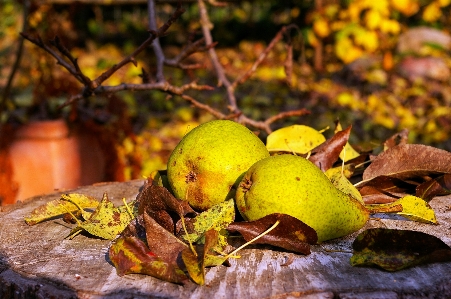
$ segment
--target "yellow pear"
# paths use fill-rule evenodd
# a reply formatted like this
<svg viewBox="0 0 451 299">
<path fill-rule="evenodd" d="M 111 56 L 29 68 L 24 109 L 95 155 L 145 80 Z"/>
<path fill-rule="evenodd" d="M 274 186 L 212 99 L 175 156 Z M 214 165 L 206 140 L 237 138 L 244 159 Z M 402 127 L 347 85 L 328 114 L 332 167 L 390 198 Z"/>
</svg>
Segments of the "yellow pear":
<svg viewBox="0 0 451 299">
<path fill-rule="evenodd" d="M 247 170 L 258 160 L 269 157 L 269 153 L 264 144 L 254 133 L 244 126 L 229 120 L 215 120 L 203 124 L 193 129 L 182 139 L 173 151 L 168 161 L 167 172 L 167 178 L 174 194 L 177 198 L 187 201 L 194 209 L 204 210 L 235 196 L 236 185 Z"/>
<path fill-rule="evenodd" d="M 297 156 L 286 154 L 265 158 L 255 163 L 246 173 L 239 184 L 236 194 L 236 203 L 241 214 L 246 220 L 253 221 L 273 213 L 282 213 L 290 215 L 300 220 L 314 229 L 317 233 L 319 242 L 347 235 L 363 227 L 369 217 L 369 212 L 359 201 L 337 189 L 320 169 L 307 159 Z"/>
</svg>

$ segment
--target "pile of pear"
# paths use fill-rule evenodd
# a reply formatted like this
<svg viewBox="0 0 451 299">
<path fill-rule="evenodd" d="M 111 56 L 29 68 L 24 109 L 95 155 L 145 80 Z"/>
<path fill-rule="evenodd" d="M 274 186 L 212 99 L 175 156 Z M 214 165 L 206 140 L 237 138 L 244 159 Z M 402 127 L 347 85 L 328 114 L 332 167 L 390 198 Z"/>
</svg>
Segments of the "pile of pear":
<svg viewBox="0 0 451 299">
<path fill-rule="evenodd" d="M 288 214 L 298 219 L 314 229 L 317 233 L 319 242 L 345 236 L 362 228 L 369 219 L 369 212 L 360 201 L 336 188 L 322 171 L 310 161 L 302 157 L 289 154 L 271 156 L 263 142 L 254 133 L 244 126 L 229 120 L 215 120 L 200 125 L 189 132 L 174 149 L 168 161 L 167 170 L 167 178 L 170 189 L 176 198 L 187 201 L 195 210 L 204 211 L 226 200 L 235 200 L 237 209 L 244 219 L 248 221 L 257 220 L 269 214 L 278 213 Z"/>
</svg>

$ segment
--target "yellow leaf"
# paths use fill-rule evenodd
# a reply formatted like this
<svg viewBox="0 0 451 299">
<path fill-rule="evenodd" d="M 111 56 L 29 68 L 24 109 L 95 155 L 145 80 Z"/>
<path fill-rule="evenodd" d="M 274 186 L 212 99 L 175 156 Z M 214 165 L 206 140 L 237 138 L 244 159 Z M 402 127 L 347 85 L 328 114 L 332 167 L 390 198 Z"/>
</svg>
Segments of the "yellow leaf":
<svg viewBox="0 0 451 299">
<path fill-rule="evenodd" d="M 364 206 L 370 210 L 370 211 L 379 209 L 382 207 L 392 207 L 398 205 L 402 205 L 402 212 L 396 213 L 411 220 L 427 223 L 436 224 L 437 222 L 434 210 L 430 207 L 426 201 L 418 197 L 410 195 L 407 195 L 390 204 L 366 205 Z"/>
<path fill-rule="evenodd" d="M 378 11 L 374 10 L 369 10 L 365 15 L 365 17 L 366 27 L 371 30 L 373 30 L 379 28 L 381 23 L 382 18 L 380 13 Z"/>
<path fill-rule="evenodd" d="M 271 133 L 267 138 L 267 149 L 271 152 L 277 152 L 279 151 L 290 152 L 298 154 L 306 154 L 314 148 L 324 142 L 326 139 L 323 134 L 316 130 L 310 127 L 302 125 L 294 125 L 282 128 Z"/>
<path fill-rule="evenodd" d="M 44 205 L 40 206 L 31 212 L 29 216 L 25 217 L 25 222 L 29 225 L 33 225 L 51 218 L 65 214 L 69 212 L 74 212 L 82 208 L 96 208 L 100 202 L 94 198 L 90 197 L 80 194 L 65 194 L 61 196 L 64 199 L 70 198 L 70 201 L 61 200 L 59 199 L 50 201 Z M 89 217 L 87 213 L 82 217 Z"/>
<path fill-rule="evenodd" d="M 349 63 L 355 60 L 363 55 L 363 51 L 359 48 L 357 47 L 353 44 L 351 39 L 347 37 L 346 37 L 339 39 L 335 44 L 335 52 L 338 58 L 340 58 L 343 62 L 348 63 Z"/>
<path fill-rule="evenodd" d="M 402 13 L 407 16 L 410 16 L 416 13 L 419 9 L 419 4 L 417 0 L 391 0 L 391 6 Z"/>
<path fill-rule="evenodd" d="M 380 30 L 385 33 L 390 33 L 395 35 L 400 33 L 401 29 L 401 27 L 398 21 L 394 20 L 382 20 L 380 27 Z"/>
<path fill-rule="evenodd" d="M 330 33 L 329 25 L 327 21 L 325 19 L 321 18 L 316 20 L 315 20 L 313 24 L 313 30 L 317 36 L 321 37 L 322 38 L 327 37 Z"/>
<path fill-rule="evenodd" d="M 379 38 L 376 32 L 374 31 L 365 31 L 367 30 L 359 32 L 355 37 L 356 44 L 359 45 L 363 46 L 366 50 L 370 52 L 374 52 L 379 46 Z"/>
<path fill-rule="evenodd" d="M 360 156 L 360 154 L 347 142 L 345 146 L 344 150 L 342 150 L 339 156 L 342 161 L 346 162 L 350 160 Z M 342 127 L 340 123 L 338 122 L 334 133 L 336 134 L 338 132 L 342 131 Z"/>
<path fill-rule="evenodd" d="M 445 7 L 449 5 L 451 2 L 451 0 L 438 0 L 438 2 L 441 7 Z"/>
<path fill-rule="evenodd" d="M 325 173 L 326 175 L 335 187 L 344 193 L 350 196 L 364 204 L 363 198 L 357 188 L 347 179 L 352 175 L 353 171 L 353 166 L 349 165 L 344 165 L 344 167 L 341 166 L 328 169 Z"/>
<path fill-rule="evenodd" d="M 424 21 L 429 22 L 434 22 L 438 20 L 441 16 L 442 15 L 440 7 L 440 4 L 437 2 L 433 2 L 426 6 L 426 7 L 423 12 L 423 14 L 422 16 Z"/>
<path fill-rule="evenodd" d="M 318 45 L 319 41 L 317 37 L 315 35 L 313 31 L 314 30 L 307 30 L 306 33 L 306 39 L 308 43 L 314 47 Z"/>
<path fill-rule="evenodd" d="M 82 231 L 85 231 L 94 236 L 110 240 L 114 239 L 118 234 L 122 232 L 129 223 L 135 216 L 129 212 L 132 210 L 126 206 L 116 207 L 114 205 L 108 198 L 106 193 L 105 193 L 99 205 L 86 221 L 80 222 L 79 220 L 76 227 L 72 229 L 68 237 L 71 239 Z"/>
</svg>

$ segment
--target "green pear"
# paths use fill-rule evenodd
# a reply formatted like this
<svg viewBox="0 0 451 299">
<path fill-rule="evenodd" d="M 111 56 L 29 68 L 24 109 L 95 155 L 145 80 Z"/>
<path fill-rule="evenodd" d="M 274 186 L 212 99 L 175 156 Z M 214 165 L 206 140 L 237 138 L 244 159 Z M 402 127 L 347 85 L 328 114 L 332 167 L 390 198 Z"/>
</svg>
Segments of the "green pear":
<svg viewBox="0 0 451 299">
<path fill-rule="evenodd" d="M 284 154 L 263 159 L 255 163 L 245 174 L 236 191 L 236 203 L 241 214 L 246 220 L 253 221 L 273 213 L 281 213 L 290 215 L 300 220 L 314 229 L 317 233 L 319 242 L 347 235 L 363 227 L 369 218 L 369 212 L 359 201 L 337 189 L 320 169 L 307 159 L 295 155 Z"/>
<path fill-rule="evenodd" d="M 269 153 L 264 144 L 254 133 L 241 124 L 228 120 L 215 120 L 203 124 L 190 131 L 179 143 L 173 151 L 168 161 L 167 172 L 168 181 L 176 198 L 187 201 L 194 209 L 205 210 L 230 198 L 234 197 L 237 185 L 246 171 L 258 160 L 269 157 Z"/>
</svg>

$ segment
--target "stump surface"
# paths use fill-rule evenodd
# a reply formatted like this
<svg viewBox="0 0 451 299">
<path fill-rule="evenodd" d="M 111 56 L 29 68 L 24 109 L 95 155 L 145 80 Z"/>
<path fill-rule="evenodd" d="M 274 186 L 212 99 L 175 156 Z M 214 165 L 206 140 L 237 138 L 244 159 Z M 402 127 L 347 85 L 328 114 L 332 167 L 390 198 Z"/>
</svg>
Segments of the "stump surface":
<svg viewBox="0 0 451 299">
<path fill-rule="evenodd" d="M 207 270 L 205 286 L 198 286 L 192 283 L 182 286 L 164 282 L 149 276 L 134 274 L 119 277 L 106 255 L 111 242 L 82 235 L 77 236 L 72 240 L 65 239 L 71 227 L 60 219 L 51 220 L 31 227 L 26 224 L 23 218 L 35 208 L 50 200 L 58 198 L 61 192 L 33 198 L 27 202 L 4 208 L 0 215 L 0 298 L 83 298 L 87 299 L 108 298 L 207 298 L 215 299 L 228 298 L 423 298 L 451 298 L 451 262 L 423 265 L 393 273 L 371 268 L 351 267 L 349 262 L 352 252 L 351 245 L 357 233 L 342 239 L 326 242 L 319 246 L 313 246 L 311 255 L 306 256 L 270 249 L 244 249 L 241 253 L 241 259 L 231 259 L 231 267 L 219 266 Z M 397 218 L 370 220 L 365 228 L 380 227 L 419 230 L 436 236 L 451 246 L 451 196 L 433 198 L 430 204 L 435 210 L 440 225 L 428 225 Z M 123 197 L 132 200 L 138 193 L 144 181 L 132 181 L 123 183 L 110 183 L 84 187 L 64 192 L 81 193 L 100 199 L 106 191 L 113 202 L 120 204 Z"/>
</svg>

